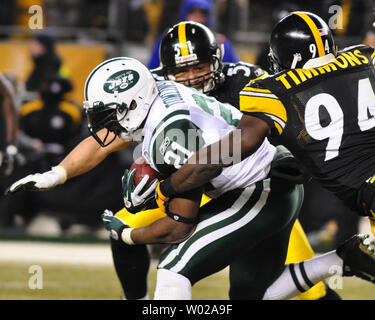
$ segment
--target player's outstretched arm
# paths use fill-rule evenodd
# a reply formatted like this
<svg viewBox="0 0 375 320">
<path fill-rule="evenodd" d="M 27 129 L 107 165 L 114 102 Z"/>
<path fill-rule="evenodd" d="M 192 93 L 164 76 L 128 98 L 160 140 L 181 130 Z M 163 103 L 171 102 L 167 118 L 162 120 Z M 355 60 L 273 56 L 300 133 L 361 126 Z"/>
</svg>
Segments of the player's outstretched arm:
<svg viewBox="0 0 375 320">
<path fill-rule="evenodd" d="M 90 136 L 77 145 L 60 163 L 59 166 L 63 167 L 66 171 L 67 177 L 68 179 L 85 173 L 89 171 L 95 167 L 100 163 L 110 154 L 116 151 L 126 148 L 131 142 L 126 142 L 118 137 L 109 145 L 105 147 L 101 147 L 94 138 Z M 104 129 L 98 133 L 99 138 L 103 138 L 106 134 L 106 129 Z M 111 135 L 108 139 L 112 139 Z"/>
<path fill-rule="evenodd" d="M 54 167 L 48 172 L 31 174 L 15 182 L 6 190 L 5 194 L 10 194 L 25 190 L 30 191 L 44 191 L 52 188 L 58 185 L 65 183 L 66 180 L 89 171 L 95 167 L 100 163 L 111 153 L 126 147 L 131 142 L 125 142 L 121 139 L 117 137 L 115 141 L 107 147 L 103 148 L 98 144 L 94 138 L 88 137 L 81 142 L 63 159 L 61 163 Z M 104 130 L 98 134 L 105 135 Z"/>
<path fill-rule="evenodd" d="M 244 159 L 256 151 L 269 133 L 269 126 L 265 121 L 248 115 L 244 115 L 241 120 L 237 128 L 239 135 L 233 131 L 219 141 L 202 149 L 197 152 L 189 159 L 188 163 L 184 164 L 178 171 L 174 173 L 167 179 L 160 183 L 160 191 L 166 198 L 171 197 L 202 186 L 220 174 L 223 167 L 232 165 L 224 155 L 228 155 L 230 159 Z M 234 145 L 239 143 L 237 139 L 240 135 L 240 149 L 241 155 L 240 157 L 233 156 L 233 150 L 238 150 Z M 212 150 L 219 150 L 219 156 L 214 159 L 219 159 L 219 163 L 213 164 Z M 224 152 L 223 148 L 229 148 L 229 152 Z"/>
</svg>

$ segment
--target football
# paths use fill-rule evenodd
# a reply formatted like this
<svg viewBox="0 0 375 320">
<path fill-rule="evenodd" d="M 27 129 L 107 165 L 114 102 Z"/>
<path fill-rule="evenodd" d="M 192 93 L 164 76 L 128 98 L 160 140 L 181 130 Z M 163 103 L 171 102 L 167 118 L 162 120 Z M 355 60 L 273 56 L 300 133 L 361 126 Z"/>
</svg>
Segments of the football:
<svg viewBox="0 0 375 320">
<path fill-rule="evenodd" d="M 159 172 L 155 170 L 148 164 L 147 163 L 143 157 L 139 157 L 131 166 L 129 170 L 136 169 L 136 173 L 134 178 L 134 182 L 135 186 L 139 184 L 139 183 L 145 175 L 149 175 L 149 179 L 146 185 L 144 186 L 147 187 L 155 178 L 158 179 L 159 177 Z"/>
</svg>

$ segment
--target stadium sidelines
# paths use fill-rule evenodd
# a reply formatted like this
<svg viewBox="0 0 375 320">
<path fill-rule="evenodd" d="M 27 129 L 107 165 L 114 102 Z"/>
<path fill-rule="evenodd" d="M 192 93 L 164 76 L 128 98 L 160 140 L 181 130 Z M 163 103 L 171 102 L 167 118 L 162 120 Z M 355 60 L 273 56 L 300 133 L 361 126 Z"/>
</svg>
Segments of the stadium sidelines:
<svg viewBox="0 0 375 320">
<path fill-rule="evenodd" d="M 0 244 L 0 256 L 2 262 L 25 262 L 37 264 L 48 263 L 71 264 L 91 264 L 107 266 L 113 266 L 113 263 L 109 244 L 80 244 L 58 243 L 51 243 L 31 241 L 2 241 Z"/>
<path fill-rule="evenodd" d="M 0 241 L 0 256 L 2 262 L 24 262 L 37 264 L 46 263 L 73 264 L 86 264 L 106 266 L 113 266 L 112 256 L 109 243 L 93 244 L 61 243 L 31 241 Z M 367 221 L 362 220 L 360 224 L 360 232 L 365 233 L 371 233 L 369 226 Z"/>
</svg>

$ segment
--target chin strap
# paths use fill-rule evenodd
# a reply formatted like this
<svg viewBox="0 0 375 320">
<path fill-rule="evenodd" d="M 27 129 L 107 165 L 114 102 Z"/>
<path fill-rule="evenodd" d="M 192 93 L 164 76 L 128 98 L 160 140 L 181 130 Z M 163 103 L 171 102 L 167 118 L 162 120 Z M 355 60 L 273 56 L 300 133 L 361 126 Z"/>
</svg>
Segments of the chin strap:
<svg viewBox="0 0 375 320">
<path fill-rule="evenodd" d="M 295 68 L 298 62 L 302 60 L 301 54 L 299 53 L 295 53 L 293 56 L 293 60 L 290 68 L 292 69 L 296 69 Z"/>
</svg>

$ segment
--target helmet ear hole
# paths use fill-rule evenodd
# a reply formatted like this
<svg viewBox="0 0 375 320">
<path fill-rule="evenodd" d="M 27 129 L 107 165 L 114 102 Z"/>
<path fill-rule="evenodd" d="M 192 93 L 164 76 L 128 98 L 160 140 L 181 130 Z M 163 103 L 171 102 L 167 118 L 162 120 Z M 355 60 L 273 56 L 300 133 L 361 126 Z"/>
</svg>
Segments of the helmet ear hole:
<svg viewBox="0 0 375 320">
<path fill-rule="evenodd" d="M 135 110 L 137 107 L 137 102 L 134 100 L 133 99 L 130 105 L 129 110 Z"/>
</svg>

